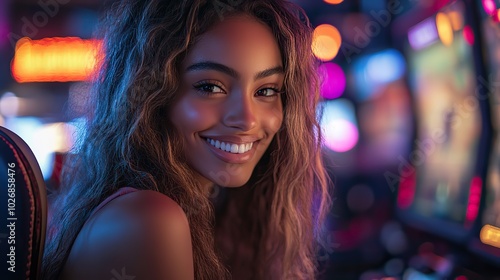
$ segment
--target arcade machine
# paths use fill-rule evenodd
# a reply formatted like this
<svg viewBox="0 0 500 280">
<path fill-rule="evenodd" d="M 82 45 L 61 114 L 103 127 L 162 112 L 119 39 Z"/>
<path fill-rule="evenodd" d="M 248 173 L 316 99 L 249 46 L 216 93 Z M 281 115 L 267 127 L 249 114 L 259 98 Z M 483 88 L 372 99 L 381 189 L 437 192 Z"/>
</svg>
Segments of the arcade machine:
<svg viewBox="0 0 500 280">
<path fill-rule="evenodd" d="M 490 143 L 490 120 L 488 102 L 483 96 L 485 91 L 480 78 L 484 76 L 481 60 L 481 49 L 475 34 L 480 34 L 475 12 L 476 1 L 459 0 L 455 1 L 437 1 L 433 7 L 401 17 L 395 25 L 396 38 L 401 38 L 399 47 L 407 59 L 407 82 L 413 98 L 415 121 L 415 136 L 412 151 L 398 169 L 398 174 L 393 174 L 399 180 L 399 185 L 396 204 L 399 220 L 404 223 L 409 246 L 409 254 L 405 256 L 405 268 L 399 276 L 403 279 L 493 279 L 500 275 L 498 267 L 486 264 L 472 255 L 466 245 L 477 231 L 477 224 L 480 217 L 482 190 L 484 186 Z M 490 222 L 493 217 L 486 211 L 484 215 Z"/>
<path fill-rule="evenodd" d="M 480 16 L 481 35 L 479 43 L 482 44 L 484 63 L 486 70 L 486 75 L 479 77 L 481 85 L 486 90 L 482 97 L 489 103 L 492 123 L 493 127 L 493 142 L 489 160 L 482 204 L 482 210 L 478 218 L 478 226 L 474 235 L 470 241 L 470 248 L 472 252 L 482 258 L 486 261 L 498 266 L 498 275 L 500 275 L 500 27 L 499 12 L 500 5 L 494 1 L 478 1 L 476 8 Z"/>
</svg>

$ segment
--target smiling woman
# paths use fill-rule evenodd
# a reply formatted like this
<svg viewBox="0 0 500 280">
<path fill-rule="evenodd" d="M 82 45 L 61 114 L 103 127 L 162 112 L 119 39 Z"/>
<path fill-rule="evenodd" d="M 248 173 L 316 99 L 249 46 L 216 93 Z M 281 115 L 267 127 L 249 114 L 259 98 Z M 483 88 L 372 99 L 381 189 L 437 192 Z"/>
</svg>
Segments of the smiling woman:
<svg viewBox="0 0 500 280">
<path fill-rule="evenodd" d="M 66 167 L 64 186 L 54 205 L 55 213 L 50 226 L 43 267 L 44 279 L 108 279 L 124 275 L 141 279 L 314 279 L 317 274 L 315 254 L 321 239 L 321 227 L 330 203 L 327 180 L 320 156 L 321 135 L 316 118 L 316 106 L 319 96 L 316 64 L 311 49 L 311 29 L 302 10 L 284 0 L 221 1 L 188 0 L 180 1 L 146 1 L 126 0 L 112 8 L 103 25 L 104 54 L 100 73 L 96 80 L 87 131 L 83 144 Z M 221 193 L 214 206 L 214 193 Z"/>
</svg>

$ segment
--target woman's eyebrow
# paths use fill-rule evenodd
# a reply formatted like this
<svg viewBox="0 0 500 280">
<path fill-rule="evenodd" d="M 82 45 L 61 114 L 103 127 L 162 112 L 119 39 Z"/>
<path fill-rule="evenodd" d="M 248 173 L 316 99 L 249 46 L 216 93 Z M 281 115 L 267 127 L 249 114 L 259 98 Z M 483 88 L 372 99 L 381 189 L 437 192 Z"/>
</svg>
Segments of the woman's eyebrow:
<svg viewBox="0 0 500 280">
<path fill-rule="evenodd" d="M 262 79 L 263 78 L 277 74 L 284 74 L 284 70 L 282 66 L 275 66 L 275 67 L 268 69 L 265 70 L 260 72 L 255 75 L 254 80 Z"/>
<path fill-rule="evenodd" d="M 214 70 L 223 73 L 232 77 L 236 79 L 240 76 L 238 72 L 232 68 L 222 64 L 216 62 L 210 61 L 201 61 L 203 62 L 198 62 L 191 65 L 186 68 L 186 72 L 194 71 L 209 70 Z M 254 80 L 261 79 L 272 75 L 279 74 L 283 74 L 284 70 L 282 66 L 276 66 L 259 72 L 254 76 Z"/>
<path fill-rule="evenodd" d="M 221 72 L 230 76 L 234 78 L 238 78 L 239 74 L 233 69 L 225 65 L 218 63 L 210 61 L 204 61 L 196 63 L 195 63 L 187 67 L 186 72 L 194 71 L 207 70 L 213 70 Z"/>
</svg>

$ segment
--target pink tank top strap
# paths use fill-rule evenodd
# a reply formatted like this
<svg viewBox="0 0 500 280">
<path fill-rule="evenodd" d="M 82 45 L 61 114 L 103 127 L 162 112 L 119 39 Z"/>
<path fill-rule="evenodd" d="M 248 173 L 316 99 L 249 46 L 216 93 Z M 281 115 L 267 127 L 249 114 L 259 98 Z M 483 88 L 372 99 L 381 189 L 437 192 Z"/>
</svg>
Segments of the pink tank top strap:
<svg viewBox="0 0 500 280">
<path fill-rule="evenodd" d="M 139 191 L 139 190 L 132 187 L 122 187 L 114 193 L 108 197 L 97 206 L 93 211 L 89 218 L 91 217 L 103 207 L 114 199 L 123 195 L 133 192 Z"/>
</svg>

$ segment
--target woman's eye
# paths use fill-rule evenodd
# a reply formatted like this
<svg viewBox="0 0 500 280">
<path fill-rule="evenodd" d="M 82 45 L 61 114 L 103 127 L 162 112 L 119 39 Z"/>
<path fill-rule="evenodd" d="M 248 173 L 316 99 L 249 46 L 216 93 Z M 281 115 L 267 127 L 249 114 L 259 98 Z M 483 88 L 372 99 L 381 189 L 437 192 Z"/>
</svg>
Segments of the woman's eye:
<svg viewBox="0 0 500 280">
<path fill-rule="evenodd" d="M 277 96 L 280 91 L 278 89 L 274 88 L 264 88 L 259 90 L 258 89 L 257 94 L 258 96 L 269 97 Z"/>
<path fill-rule="evenodd" d="M 201 92 L 205 94 L 220 93 L 224 93 L 224 90 L 219 86 L 215 84 L 211 83 L 203 83 L 199 84 L 195 84 L 194 87 L 194 88 Z"/>
</svg>

